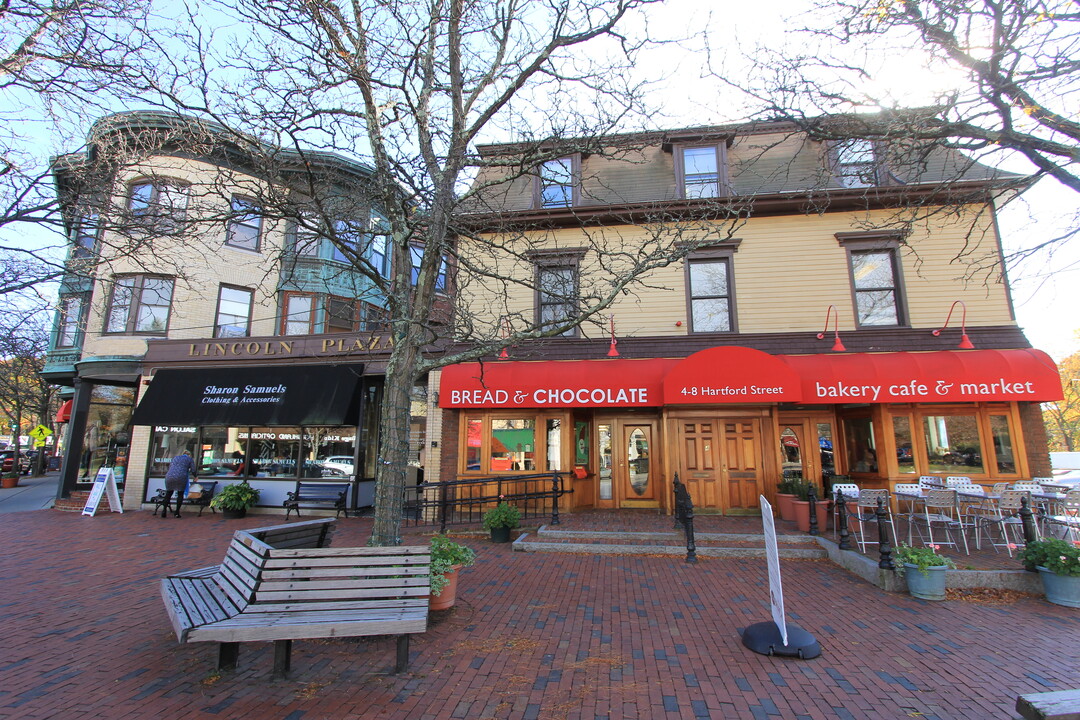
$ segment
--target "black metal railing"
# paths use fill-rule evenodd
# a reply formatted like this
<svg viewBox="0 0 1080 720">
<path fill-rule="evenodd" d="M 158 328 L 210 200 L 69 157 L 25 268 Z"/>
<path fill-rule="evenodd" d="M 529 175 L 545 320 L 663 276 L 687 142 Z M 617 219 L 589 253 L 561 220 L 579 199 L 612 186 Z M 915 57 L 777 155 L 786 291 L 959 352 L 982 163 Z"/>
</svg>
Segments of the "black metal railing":
<svg viewBox="0 0 1080 720">
<path fill-rule="evenodd" d="M 574 491 L 565 487 L 563 472 L 538 474 L 498 476 L 460 479 L 419 484 L 406 490 L 404 520 L 407 525 L 439 525 L 441 533 L 447 525 L 480 523 L 485 512 L 502 500 L 518 508 L 523 519 L 550 516 L 550 524 L 560 524 L 558 507 L 561 496 Z"/>
<path fill-rule="evenodd" d="M 687 546 L 686 563 L 696 563 L 696 545 L 693 524 L 693 505 L 691 497 L 685 485 L 679 478 L 677 472 L 673 479 L 674 504 L 676 522 L 683 524 Z"/>
</svg>

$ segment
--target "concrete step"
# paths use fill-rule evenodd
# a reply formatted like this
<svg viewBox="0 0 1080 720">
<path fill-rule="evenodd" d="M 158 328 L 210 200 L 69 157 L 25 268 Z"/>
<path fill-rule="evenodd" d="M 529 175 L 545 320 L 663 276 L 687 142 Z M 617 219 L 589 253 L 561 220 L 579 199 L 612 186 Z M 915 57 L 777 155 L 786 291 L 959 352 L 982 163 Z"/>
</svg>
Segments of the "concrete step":
<svg viewBox="0 0 1080 720">
<path fill-rule="evenodd" d="M 513 544 L 514 551 L 535 552 L 609 554 L 685 555 L 687 551 L 685 536 L 682 531 L 660 532 L 621 532 L 554 529 L 546 525 L 541 527 L 534 533 L 523 533 Z M 766 557 L 764 537 L 760 534 L 710 533 L 695 533 L 696 552 L 698 556 L 736 558 L 762 558 Z M 812 537 L 801 535 L 778 535 L 777 540 L 779 557 L 791 559 L 823 559 L 828 557 L 828 551 Z"/>
</svg>

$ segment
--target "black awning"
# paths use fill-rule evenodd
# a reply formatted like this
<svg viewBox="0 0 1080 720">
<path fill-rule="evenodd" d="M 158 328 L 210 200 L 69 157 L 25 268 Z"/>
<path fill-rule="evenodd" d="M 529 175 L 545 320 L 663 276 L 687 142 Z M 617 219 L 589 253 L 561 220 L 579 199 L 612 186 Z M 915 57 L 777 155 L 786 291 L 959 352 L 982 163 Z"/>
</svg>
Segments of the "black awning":
<svg viewBox="0 0 1080 720">
<path fill-rule="evenodd" d="M 354 425 L 358 424 L 362 364 L 337 366 L 323 365 L 194 369 L 161 369 L 155 375 L 153 381 L 134 412 L 132 420 L 133 425 L 259 426 L 268 425 Z"/>
</svg>

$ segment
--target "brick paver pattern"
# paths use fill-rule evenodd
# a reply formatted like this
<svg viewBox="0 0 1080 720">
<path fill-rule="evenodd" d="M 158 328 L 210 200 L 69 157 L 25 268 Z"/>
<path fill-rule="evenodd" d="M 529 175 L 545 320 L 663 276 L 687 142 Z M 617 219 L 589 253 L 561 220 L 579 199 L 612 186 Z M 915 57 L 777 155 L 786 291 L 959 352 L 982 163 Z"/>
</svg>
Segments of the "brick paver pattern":
<svg viewBox="0 0 1080 720">
<path fill-rule="evenodd" d="M 463 540 L 478 551 L 478 563 L 461 574 L 457 607 L 434 615 L 428 633 L 413 636 L 410 671 L 391 676 L 394 646 L 389 638 L 294 642 L 292 675 L 286 680 L 271 679 L 272 644 L 242 644 L 238 671 L 217 676 L 215 643 L 177 644 L 158 592 L 159 577 L 219 562 L 234 529 L 277 523 L 282 517 L 261 515 L 227 522 L 216 516 L 157 519 L 145 511 L 87 517 L 52 511 L 5 514 L 0 525 L 5 551 L 0 559 L 0 717 L 25 719 L 134 718 L 257 718 L 261 720 L 314 720 L 323 718 L 595 720 L 733 718 L 741 719 L 1012 718 L 1016 695 L 1080 687 L 1080 612 L 1025 595 L 1003 605 L 963 601 L 927 602 L 884 592 L 826 561 L 783 561 L 783 580 L 789 620 L 809 630 L 823 646 L 822 657 L 808 661 L 756 655 L 741 645 L 740 628 L 769 619 L 765 561 L 703 558 L 694 566 L 672 557 L 527 554 L 475 537 Z M 367 519 L 342 520 L 334 545 L 364 544 L 371 526 Z M 405 541 L 427 542 L 419 533 Z"/>
</svg>

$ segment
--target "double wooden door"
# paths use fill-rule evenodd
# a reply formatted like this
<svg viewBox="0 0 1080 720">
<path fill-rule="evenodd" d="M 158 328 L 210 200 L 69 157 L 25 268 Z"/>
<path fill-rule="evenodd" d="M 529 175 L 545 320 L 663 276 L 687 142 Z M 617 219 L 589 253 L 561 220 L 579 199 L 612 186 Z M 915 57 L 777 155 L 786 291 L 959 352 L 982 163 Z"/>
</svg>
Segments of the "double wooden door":
<svg viewBox="0 0 1080 720">
<path fill-rule="evenodd" d="M 761 431 L 759 418 L 726 418 L 685 418 L 677 420 L 679 427 L 678 462 L 681 480 L 686 484 L 696 507 L 719 509 L 726 513 L 750 512 L 760 508 L 759 497 L 763 491 Z"/>
</svg>

